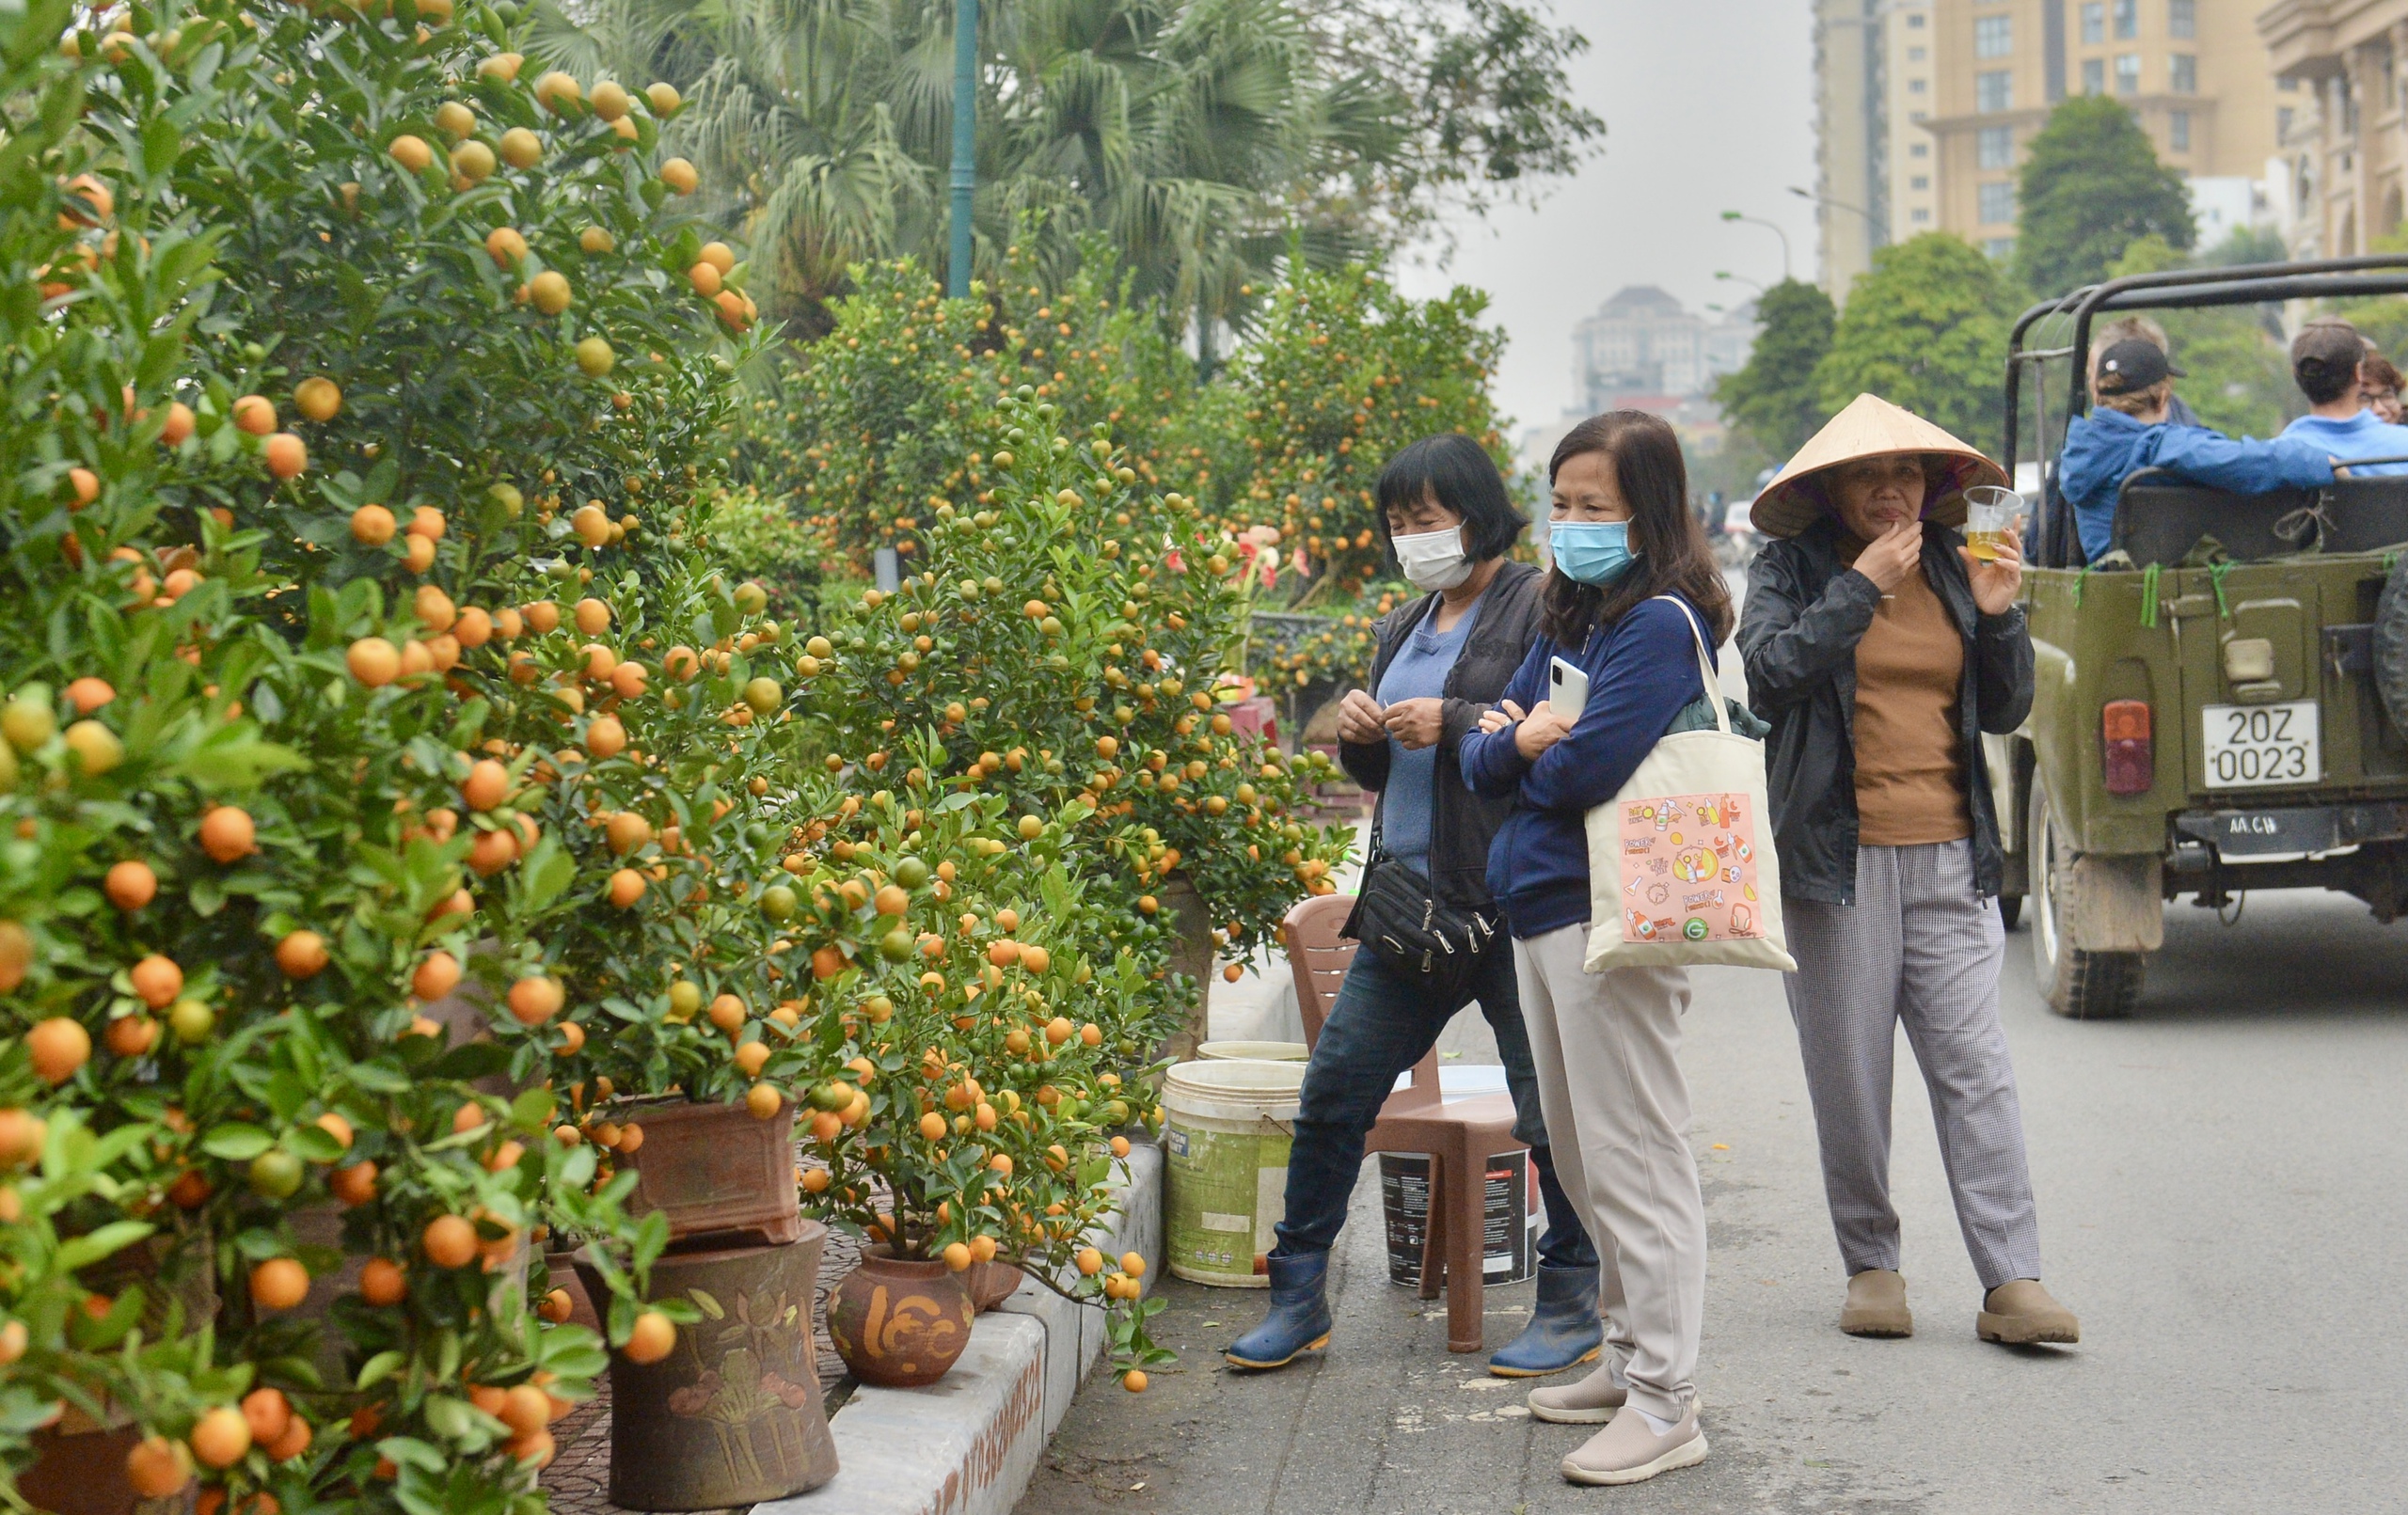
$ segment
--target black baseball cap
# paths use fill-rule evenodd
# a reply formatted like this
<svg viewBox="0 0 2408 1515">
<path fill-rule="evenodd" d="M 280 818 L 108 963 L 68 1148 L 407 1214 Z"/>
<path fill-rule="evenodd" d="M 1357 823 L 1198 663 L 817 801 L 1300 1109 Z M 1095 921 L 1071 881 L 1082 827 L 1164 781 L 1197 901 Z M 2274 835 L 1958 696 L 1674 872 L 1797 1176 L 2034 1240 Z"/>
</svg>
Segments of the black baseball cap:
<svg viewBox="0 0 2408 1515">
<path fill-rule="evenodd" d="M 2165 352 L 2146 339 L 2124 339 L 2108 347 L 2100 358 L 2095 386 L 2099 394 L 2123 394 L 2145 390 L 2170 377 L 2187 377 L 2181 369 L 2173 365 Z"/>
</svg>

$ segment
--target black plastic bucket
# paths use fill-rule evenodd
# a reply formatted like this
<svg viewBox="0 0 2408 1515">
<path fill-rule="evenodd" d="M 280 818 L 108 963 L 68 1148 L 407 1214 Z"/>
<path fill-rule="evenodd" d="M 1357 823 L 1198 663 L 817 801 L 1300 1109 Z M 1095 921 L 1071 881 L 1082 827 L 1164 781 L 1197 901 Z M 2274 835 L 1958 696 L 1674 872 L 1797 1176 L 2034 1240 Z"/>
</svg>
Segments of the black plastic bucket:
<svg viewBox="0 0 2408 1515">
<path fill-rule="evenodd" d="M 1521 1283 L 1533 1276 L 1542 1211 L 1535 1171 L 1527 1149 L 1515 1149 L 1490 1158 L 1485 1176 L 1483 1257 L 1483 1284 L 1489 1286 Z M 1421 1281 L 1421 1262 L 1430 1199 L 1430 1159 L 1420 1154 L 1381 1153 L 1380 1161 L 1389 1276 L 1393 1284 L 1418 1287 Z"/>
</svg>

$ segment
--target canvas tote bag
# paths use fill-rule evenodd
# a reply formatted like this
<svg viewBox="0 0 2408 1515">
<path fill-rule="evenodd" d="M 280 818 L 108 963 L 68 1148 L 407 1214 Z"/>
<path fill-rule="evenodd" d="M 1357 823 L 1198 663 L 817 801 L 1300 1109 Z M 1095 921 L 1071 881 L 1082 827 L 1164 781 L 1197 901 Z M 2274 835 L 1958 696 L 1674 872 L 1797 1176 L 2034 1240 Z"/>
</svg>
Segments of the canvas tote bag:
<svg viewBox="0 0 2408 1515">
<path fill-rule="evenodd" d="M 1665 594 L 1689 620 L 1715 728 L 1671 733 L 1661 738 L 1614 799 L 1587 813 L 1592 896 L 1592 926 L 1583 967 L 1591 972 L 1631 967 L 1724 965 L 1796 971 L 1782 935 L 1778 864 L 1768 823 L 1764 744 L 1732 730 L 1713 657 L 1692 611 L 1677 598 Z"/>
</svg>

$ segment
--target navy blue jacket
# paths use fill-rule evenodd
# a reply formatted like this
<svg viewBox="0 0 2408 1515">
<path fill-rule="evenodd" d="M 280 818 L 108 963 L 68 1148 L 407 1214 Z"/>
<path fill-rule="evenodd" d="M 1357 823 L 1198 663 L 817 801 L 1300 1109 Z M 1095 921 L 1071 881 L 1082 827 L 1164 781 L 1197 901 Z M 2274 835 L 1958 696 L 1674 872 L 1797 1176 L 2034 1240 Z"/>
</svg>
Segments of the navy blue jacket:
<svg viewBox="0 0 2408 1515">
<path fill-rule="evenodd" d="M 1534 762 L 1524 758 L 1514 744 L 1515 726 L 1493 733 L 1473 732 L 1463 736 L 1457 753 L 1468 786 L 1478 794 L 1519 801 L 1490 847 L 1487 879 L 1490 892 L 1502 906 L 1512 936 L 1526 939 L 1591 919 L 1591 890 L 1585 813 L 1617 795 L 1685 707 L 1704 694 L 1691 622 L 1675 604 L 1653 598 L 1639 605 L 1614 625 L 1596 629 L 1576 654 L 1541 636 L 1501 697 L 1528 712 L 1548 697 L 1550 660 L 1563 655 L 1589 675 L 1590 688 L 1581 717 L 1567 734 Z"/>
</svg>

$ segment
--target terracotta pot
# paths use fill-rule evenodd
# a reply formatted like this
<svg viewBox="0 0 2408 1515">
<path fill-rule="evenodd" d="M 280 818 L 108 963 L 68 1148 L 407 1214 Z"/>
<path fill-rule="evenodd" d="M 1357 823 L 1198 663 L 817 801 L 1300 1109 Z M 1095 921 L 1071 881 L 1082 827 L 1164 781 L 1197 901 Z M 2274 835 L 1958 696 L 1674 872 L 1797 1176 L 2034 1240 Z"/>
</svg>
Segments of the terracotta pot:
<svg viewBox="0 0 2408 1515">
<path fill-rule="evenodd" d="M 1209 1034 L 1208 1002 L 1216 953 L 1212 940 L 1212 926 L 1210 915 L 1191 881 L 1176 872 L 1159 892 L 1159 902 L 1176 923 L 1177 941 L 1171 952 L 1171 971 L 1188 976 L 1196 983 L 1196 999 L 1181 1028 L 1166 1039 L 1159 1054 L 1179 1063 L 1196 1059 L 1196 1049 Z"/>
<path fill-rule="evenodd" d="M 874 1250 L 863 1255 L 859 1267 L 837 1286 L 828 1302 L 829 1334 L 840 1357 L 862 1381 L 880 1387 L 920 1387 L 940 1381 L 965 1350 L 976 1309 L 962 1276 L 951 1272 L 942 1261 L 901 1261 Z"/>
<path fill-rule="evenodd" d="M 1017 1265 L 996 1261 L 973 1264 L 963 1274 L 964 1283 L 971 1295 L 974 1310 L 983 1313 L 1000 1303 L 1017 1290 L 1025 1274 Z"/>
<path fill-rule="evenodd" d="M 812 1323 L 816 1273 L 826 1230 L 805 1220 L 790 1244 L 672 1253 L 651 1267 L 652 1299 L 684 1298 L 703 1312 L 703 1321 L 678 1329 L 673 1350 L 656 1364 L 638 1365 L 614 1352 L 610 1362 L 611 1428 L 609 1500 L 625 1508 L 653 1512 L 739 1508 L 804 1492 L 827 1482 L 838 1471 L 835 1446 L 825 1418 Z M 580 1259 L 577 1269 L 591 1298 L 607 1297 L 600 1276 Z"/>
<path fill-rule="evenodd" d="M 198 1486 L 190 1484 L 182 1493 L 160 1500 L 138 1499 L 125 1475 L 125 1457 L 143 1434 L 127 1414 L 113 1412 L 104 1425 L 69 1405 L 55 1427 L 31 1433 L 35 1460 L 18 1479 L 18 1491 L 34 1507 L 62 1515 L 180 1515 L 194 1508 Z M 142 1329 L 155 1339 L 170 1333 L 172 1305 L 182 1305 L 180 1334 L 189 1334 L 215 1318 L 218 1300 L 211 1233 L 206 1226 L 178 1212 L 161 1212 L 160 1221 L 169 1227 L 121 1250 L 82 1271 L 87 1284 L 114 1297 L 135 1286 L 143 1289 Z"/>
<path fill-rule="evenodd" d="M 59 1428 L 34 1432 L 31 1438 L 37 1460 L 18 1477 L 17 1491 L 33 1507 L 61 1515 L 184 1515 L 195 1507 L 198 1485 L 190 1483 L 181 1493 L 162 1499 L 138 1498 L 124 1472 L 126 1456 L 142 1438 L 140 1427 L 131 1425 L 106 1428 L 94 1428 L 89 1419 L 71 1411 Z M 68 1421 L 80 1423 L 80 1428 L 68 1428 Z"/>
<path fill-rule="evenodd" d="M 794 1172 L 792 1102 L 787 1102 L 768 1120 L 756 1119 L 742 1103 L 701 1104 L 671 1100 L 632 1104 L 613 1110 L 613 1119 L 640 1124 L 644 1137 L 636 1153 L 624 1160 L 639 1173 L 638 1187 L 626 1204 L 628 1213 L 637 1217 L 657 1208 L 668 1215 L 673 1241 L 728 1246 L 748 1243 L 784 1245 L 803 1235 Z"/>
</svg>

